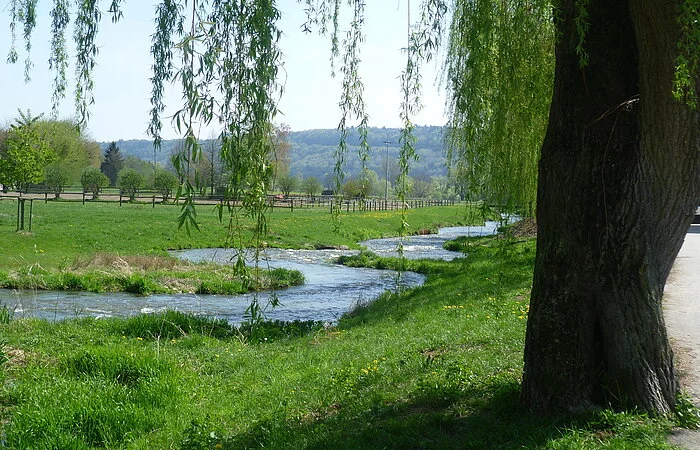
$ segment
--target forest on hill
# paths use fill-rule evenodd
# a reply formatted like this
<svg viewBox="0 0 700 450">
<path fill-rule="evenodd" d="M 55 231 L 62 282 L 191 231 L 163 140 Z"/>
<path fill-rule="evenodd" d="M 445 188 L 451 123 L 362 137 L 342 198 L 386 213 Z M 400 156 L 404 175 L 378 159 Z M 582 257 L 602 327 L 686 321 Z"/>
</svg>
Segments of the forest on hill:
<svg viewBox="0 0 700 450">
<path fill-rule="evenodd" d="M 338 146 L 339 132 L 335 129 L 314 129 L 302 131 L 291 131 L 288 136 L 291 175 L 307 178 L 312 176 L 324 183 L 333 176 L 334 160 L 333 154 Z M 415 128 L 417 161 L 413 162 L 410 175 L 415 178 L 426 179 L 433 177 L 446 175 L 446 163 L 443 148 L 442 126 L 419 126 Z M 382 176 L 388 171 L 390 175 L 397 170 L 400 146 L 399 138 L 401 130 L 397 128 L 379 128 L 375 127 L 368 130 L 368 141 L 371 148 L 371 157 L 368 168 Z M 133 156 L 149 162 L 155 162 L 165 167 L 170 167 L 170 158 L 177 150 L 181 141 L 177 139 L 163 140 L 160 151 L 154 152 L 152 140 L 141 139 L 139 140 L 120 140 L 115 142 L 124 156 Z M 351 129 L 348 138 L 348 154 L 346 160 L 345 172 L 348 177 L 356 176 L 360 171 L 360 164 L 357 156 L 359 149 L 359 135 L 356 129 Z M 100 144 L 103 154 L 110 142 L 104 142 Z M 205 141 L 205 148 L 210 143 Z"/>
</svg>

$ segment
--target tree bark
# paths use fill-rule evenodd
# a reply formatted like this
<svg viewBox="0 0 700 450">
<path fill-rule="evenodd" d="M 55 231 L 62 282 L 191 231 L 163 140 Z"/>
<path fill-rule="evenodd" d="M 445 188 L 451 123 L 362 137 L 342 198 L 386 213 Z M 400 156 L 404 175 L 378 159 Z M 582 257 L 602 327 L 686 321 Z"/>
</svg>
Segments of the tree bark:
<svg viewBox="0 0 700 450">
<path fill-rule="evenodd" d="M 585 34 L 584 48 L 589 58 L 587 67 L 579 67 L 576 0 L 561 0 L 555 15 L 559 35 L 556 51 L 555 85 L 549 123 L 540 159 L 537 214 L 538 244 L 525 351 L 525 365 L 521 400 L 526 407 L 542 412 L 582 412 L 603 407 L 637 408 L 662 415 L 673 410 L 678 388 L 660 303 L 665 282 L 700 199 L 700 115 L 672 97 L 673 79 L 680 29 L 677 20 L 681 0 L 590 0 L 587 7 L 589 28 Z"/>
</svg>

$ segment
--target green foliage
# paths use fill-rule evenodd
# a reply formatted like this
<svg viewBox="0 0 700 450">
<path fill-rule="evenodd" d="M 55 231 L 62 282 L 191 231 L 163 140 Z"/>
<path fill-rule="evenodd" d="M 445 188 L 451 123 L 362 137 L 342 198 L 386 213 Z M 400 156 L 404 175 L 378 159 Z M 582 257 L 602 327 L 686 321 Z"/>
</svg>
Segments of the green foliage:
<svg viewBox="0 0 700 450">
<path fill-rule="evenodd" d="M 80 350 L 65 354 L 55 372 L 36 372 L 36 386 L 40 389 L 22 388 L 15 390 L 15 395 L 23 400 L 12 420 L 4 430 L 9 438 L 6 442 L 13 448 L 72 448 L 119 447 L 136 435 L 151 432 L 163 424 L 164 413 L 168 403 L 177 403 L 179 399 L 178 391 L 173 382 L 173 364 L 153 358 L 150 352 L 137 349 L 104 348 L 87 345 Z"/>
<path fill-rule="evenodd" d="M 329 164 L 338 145 L 339 135 L 337 129 L 314 129 L 312 130 L 290 131 L 288 136 L 290 159 L 290 173 L 301 174 L 304 178 L 315 177 L 324 185 L 329 175 L 333 176 Z M 412 164 L 412 174 L 424 174 L 434 177 L 447 175 L 445 164 L 443 137 L 443 126 L 416 126 L 414 132 L 416 140 L 415 150 L 420 159 Z M 394 142 L 388 146 L 388 155 L 390 162 L 390 179 L 394 178 L 391 165 L 398 159 L 398 137 L 400 130 L 396 128 L 369 127 L 367 138 L 370 146 L 376 153 L 367 163 L 368 169 L 380 174 L 384 178 L 385 170 L 385 150 L 384 141 L 388 140 Z M 156 164 L 165 167 L 169 167 L 172 155 L 178 153 L 179 139 L 162 139 L 161 150 L 154 154 L 152 140 L 142 139 L 119 141 L 120 152 L 127 156 L 134 156 L 149 162 L 155 160 Z M 209 185 L 220 186 L 221 164 L 219 157 L 220 142 L 216 139 L 208 139 L 201 142 L 207 161 L 203 168 Z M 344 170 L 349 176 L 361 175 L 362 169 L 360 162 L 355 158 L 347 158 Z M 350 129 L 348 137 L 348 154 L 356 154 L 359 150 L 359 136 L 355 129 Z M 215 163 L 214 184 L 210 180 L 212 159 Z M 104 153 L 110 143 L 100 143 Z M 212 149 L 216 152 L 212 158 Z"/>
<path fill-rule="evenodd" d="M 0 183 L 7 185 L 14 185 L 20 190 L 26 190 L 30 183 L 38 183 L 43 177 L 45 167 L 56 159 L 56 154 L 38 128 L 37 123 L 41 116 L 32 117 L 30 112 L 24 113 L 20 111 L 20 115 L 10 127 L 3 146 L 0 150 Z"/>
<path fill-rule="evenodd" d="M 684 0 L 681 5 L 681 10 L 678 21 L 682 32 L 678 45 L 678 55 L 676 59 L 676 68 L 674 80 L 674 96 L 679 100 L 685 101 L 690 107 L 694 109 L 698 107 L 698 72 L 700 69 L 700 1 L 696 0 Z"/>
<path fill-rule="evenodd" d="M 193 292 L 199 294 L 223 294 L 228 295 L 243 294 L 250 291 L 275 289 L 304 284 L 304 277 L 299 271 L 280 268 L 267 270 L 259 269 L 253 271 L 253 279 L 246 282 L 229 266 L 214 264 L 192 264 L 155 257 L 121 257 L 105 254 L 97 254 L 83 268 L 79 257 L 72 267 L 64 267 L 58 270 L 51 268 L 44 268 L 38 264 L 29 266 L 22 266 L 18 270 L 7 273 L 0 272 L 0 288 L 11 289 L 54 290 L 102 292 L 128 292 L 141 295 L 181 292 Z"/>
<path fill-rule="evenodd" d="M 322 189 L 322 185 L 315 176 L 311 176 L 303 179 L 301 183 L 300 189 L 301 189 L 303 193 L 310 197 L 314 197 L 320 194 Z"/>
<path fill-rule="evenodd" d="M 154 189 L 160 192 L 163 196 L 164 200 L 166 200 L 172 196 L 174 191 L 176 191 L 179 185 L 179 180 L 177 176 L 171 172 L 166 170 L 157 170 L 154 176 Z"/>
<path fill-rule="evenodd" d="M 192 334 L 199 334 L 205 336 L 219 338 L 225 338 L 233 336 L 235 331 L 233 327 L 224 320 L 188 314 L 173 310 L 169 310 L 162 313 L 152 314 L 143 314 L 131 318 L 111 321 L 109 327 L 111 332 L 116 335 L 151 340 L 164 340 L 179 339 Z"/>
<path fill-rule="evenodd" d="M 679 427 L 696 430 L 700 428 L 700 408 L 694 404 L 692 398 L 684 393 L 678 396 L 675 411 L 675 422 Z"/>
<path fill-rule="evenodd" d="M 324 325 L 322 322 L 309 320 L 305 321 L 296 320 L 292 321 L 270 321 L 264 320 L 254 324 L 245 321 L 237 330 L 240 336 L 244 338 L 250 343 L 270 343 L 275 341 L 292 339 L 306 336 L 324 329 Z"/>
<path fill-rule="evenodd" d="M 70 181 L 69 174 L 59 166 L 52 165 L 45 168 L 44 175 L 44 182 L 55 194 L 55 198 L 60 198 L 60 195 L 63 191 Z"/>
<path fill-rule="evenodd" d="M 101 163 L 100 170 L 110 179 L 110 185 L 115 186 L 117 185 L 119 173 L 124 168 L 124 158 L 121 153 L 119 148 L 116 144 L 116 142 L 111 142 L 108 146 L 105 152 L 103 162 Z"/>
<path fill-rule="evenodd" d="M 300 182 L 298 178 L 289 174 L 283 174 L 277 178 L 276 183 L 277 188 L 282 192 L 285 197 L 289 197 L 290 193 L 299 188 Z"/>
<path fill-rule="evenodd" d="M 14 315 L 14 310 L 8 307 L 8 305 L 4 303 L 0 303 L 0 324 L 8 324 L 13 319 Z"/>
<path fill-rule="evenodd" d="M 57 323 L 16 318 L 2 327 L 3 376 L 7 376 L 1 395 L 6 419 L 3 430 L 4 445 L 9 448 L 165 448 L 172 446 L 187 448 L 253 448 L 334 448 L 340 443 L 347 448 L 663 448 L 668 424 L 641 415 L 604 412 L 590 418 L 539 418 L 519 408 L 518 400 L 525 326 L 534 252 L 517 251 L 502 255 L 497 248 L 481 247 L 466 260 L 433 263 L 425 286 L 406 292 L 386 295 L 331 327 L 311 322 L 285 323 L 263 322 L 256 325 L 257 338 L 253 338 L 246 323 L 237 329 L 224 321 L 174 311 L 124 318 L 70 320 Z M 49 203 L 50 208 L 65 207 L 65 203 Z M 377 221 L 368 214 L 364 221 Z M 532 242 L 517 247 L 532 248 Z"/>
<path fill-rule="evenodd" d="M 503 206 L 525 206 L 534 204 L 537 184 L 537 162 L 547 123 L 553 83 L 554 61 L 554 31 L 551 18 L 551 2 L 547 0 L 525 3 L 510 1 L 490 0 L 479 2 L 457 2 L 450 31 L 446 66 L 449 97 L 449 122 L 447 136 L 448 150 L 454 173 L 466 180 L 466 189 L 472 199 L 484 199 Z M 524 40 L 523 36 L 538 37 Z"/>
<path fill-rule="evenodd" d="M 144 159 L 138 158 L 131 156 L 127 156 L 124 161 L 123 170 L 130 169 L 136 172 L 143 178 L 144 182 L 152 182 L 154 178 L 154 167 L 152 163 Z M 118 184 L 118 176 L 117 178 L 117 186 Z"/>
<path fill-rule="evenodd" d="M 121 170 L 118 175 L 118 185 L 122 194 L 127 194 L 132 202 L 138 192 L 144 185 L 144 177 L 133 169 L 127 168 Z"/>
<path fill-rule="evenodd" d="M 84 167 L 99 165 L 100 155 L 99 145 L 79 130 L 74 122 L 67 120 L 42 120 L 37 123 L 37 128 L 44 137 L 49 145 L 56 153 L 56 159 L 51 165 L 59 168 L 68 174 L 70 184 L 79 182 Z"/>
<path fill-rule="evenodd" d="M 84 171 L 81 177 L 81 184 L 84 190 L 91 192 L 94 198 L 98 198 L 99 194 L 103 188 L 109 186 L 109 178 L 105 175 L 97 167 L 87 167 Z"/>
<path fill-rule="evenodd" d="M 133 387 L 163 375 L 169 371 L 169 366 L 142 353 L 138 354 L 123 354 L 97 347 L 80 351 L 62 361 L 61 369 L 71 376 L 82 378 L 98 377 L 129 387 Z"/>
</svg>

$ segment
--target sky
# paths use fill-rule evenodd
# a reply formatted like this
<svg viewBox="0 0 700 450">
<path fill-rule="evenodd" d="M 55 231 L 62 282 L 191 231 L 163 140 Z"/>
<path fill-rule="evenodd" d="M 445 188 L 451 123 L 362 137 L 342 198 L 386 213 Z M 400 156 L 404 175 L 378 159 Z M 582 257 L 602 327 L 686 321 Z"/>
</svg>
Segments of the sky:
<svg viewBox="0 0 700 450">
<path fill-rule="evenodd" d="M 98 65 L 93 74 L 96 85 L 88 130 L 90 136 L 97 141 L 148 139 L 146 131 L 149 118 L 151 61 L 150 48 L 154 14 L 153 1 L 129 0 L 125 2 L 123 20 L 113 25 L 106 11 L 110 1 L 102 0 L 103 16 L 98 37 L 99 54 Z M 282 11 L 281 28 L 284 32 L 279 45 L 285 58 L 280 82 L 285 84 L 285 92 L 279 104 L 280 114 L 274 121 L 289 125 L 292 131 L 320 128 L 336 128 L 339 121 L 340 78 L 331 78 L 330 53 L 330 39 L 302 32 L 301 26 L 305 21 L 304 7 L 295 0 L 278 0 L 277 5 Z M 367 2 L 365 30 L 366 38 L 361 51 L 361 75 L 365 84 L 365 99 L 372 127 L 399 127 L 400 85 L 399 78 L 406 58 L 402 50 L 406 43 L 408 0 L 373 0 Z M 16 45 L 20 54 L 17 64 L 6 64 L 6 56 L 10 47 L 9 0 L 0 0 L 0 126 L 11 122 L 18 114 L 17 110 L 30 110 L 33 115 L 50 114 L 53 74 L 48 70 L 50 20 L 49 11 L 53 2 L 45 0 L 39 2 L 38 17 L 30 55 L 34 65 L 29 83 L 24 83 L 24 61 L 26 54 L 20 28 Z M 436 80 L 440 71 L 438 58 L 427 64 L 423 73 L 423 109 L 412 121 L 418 125 L 443 125 L 445 97 Z M 73 118 L 74 112 L 72 88 L 61 104 L 59 118 Z M 180 102 L 180 94 L 173 88 L 168 91 L 166 116 L 176 110 Z M 166 117 L 162 137 L 176 139 L 177 135 Z M 74 69 L 72 65 L 67 73 L 72 76 Z M 74 50 L 69 48 L 70 56 L 74 57 Z"/>
</svg>

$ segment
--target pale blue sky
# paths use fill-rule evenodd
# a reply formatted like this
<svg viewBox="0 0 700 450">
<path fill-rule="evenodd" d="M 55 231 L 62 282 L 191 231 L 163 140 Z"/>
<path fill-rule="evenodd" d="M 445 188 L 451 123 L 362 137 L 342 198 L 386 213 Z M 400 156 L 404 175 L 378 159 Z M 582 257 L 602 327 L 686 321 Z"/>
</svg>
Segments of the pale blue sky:
<svg viewBox="0 0 700 450">
<path fill-rule="evenodd" d="M 153 1 L 127 0 L 124 9 L 124 20 L 112 25 L 107 14 L 103 16 L 98 41 L 100 49 L 98 66 L 94 73 L 96 102 L 91 109 L 92 114 L 88 128 L 91 136 L 98 141 L 146 138 L 150 92 L 150 36 L 153 31 Z M 285 58 L 286 91 L 279 106 L 282 113 L 275 121 L 289 124 L 294 131 L 316 128 L 336 128 L 340 115 L 338 105 L 340 79 L 330 77 L 330 43 L 328 39 L 303 33 L 300 28 L 305 19 L 303 8 L 296 0 L 281 0 L 276 2 L 283 12 L 281 27 L 284 32 L 280 45 Z M 361 73 L 365 83 L 365 97 L 372 126 L 399 127 L 400 123 L 398 111 L 401 99 L 399 78 L 405 59 L 400 49 L 406 44 L 407 0 L 372 0 L 367 2 L 366 39 L 362 49 Z M 5 62 L 10 43 L 8 0 L 0 0 L 0 119 L 0 123 L 7 123 L 17 116 L 17 109 L 31 109 L 33 114 L 50 113 L 53 74 L 48 71 L 49 31 L 49 11 L 52 2 L 45 0 L 39 2 L 39 23 L 35 32 L 31 56 L 34 63 L 31 83 L 25 84 L 23 80 L 24 43 L 19 28 L 17 45 L 21 59 L 14 66 Z M 424 109 L 413 121 L 418 125 L 444 125 L 444 94 L 434 82 L 439 71 L 435 61 L 424 68 Z M 73 117 L 74 109 L 72 89 L 61 106 L 61 117 Z M 168 100 L 171 113 L 178 105 L 180 95 L 173 90 Z M 177 136 L 167 120 L 162 134 L 168 139 Z M 103 11 L 110 2 L 103 0 Z M 418 2 L 413 1 L 414 11 Z"/>
</svg>

